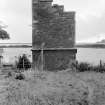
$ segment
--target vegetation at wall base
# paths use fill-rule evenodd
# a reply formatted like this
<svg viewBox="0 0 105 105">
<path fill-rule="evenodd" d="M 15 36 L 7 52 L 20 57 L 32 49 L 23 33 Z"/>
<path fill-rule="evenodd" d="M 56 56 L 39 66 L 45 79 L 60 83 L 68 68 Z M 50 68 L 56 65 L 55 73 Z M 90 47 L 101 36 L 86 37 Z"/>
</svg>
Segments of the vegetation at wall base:
<svg viewBox="0 0 105 105">
<path fill-rule="evenodd" d="M 19 74 L 16 75 L 15 79 L 20 80 L 24 80 L 25 78 L 24 74 L 19 73 Z"/>
<path fill-rule="evenodd" d="M 102 64 L 101 62 L 99 65 L 93 65 L 86 62 L 80 62 L 82 63 L 78 63 L 76 66 L 77 71 L 80 72 L 90 71 L 91 73 L 91 71 L 98 72 L 102 73 L 105 72 L 105 63 Z"/>
<path fill-rule="evenodd" d="M 16 65 L 17 69 L 22 70 L 29 70 L 27 69 L 31 68 L 31 63 L 26 55 L 27 54 L 22 54 L 24 55 L 20 56 L 18 61 Z"/>
</svg>

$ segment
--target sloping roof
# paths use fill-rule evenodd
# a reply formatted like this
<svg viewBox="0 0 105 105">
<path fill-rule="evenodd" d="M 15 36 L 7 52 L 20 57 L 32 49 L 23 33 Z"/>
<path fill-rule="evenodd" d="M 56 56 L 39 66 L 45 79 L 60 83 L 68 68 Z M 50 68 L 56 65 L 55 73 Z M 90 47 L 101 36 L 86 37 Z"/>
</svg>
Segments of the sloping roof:
<svg viewBox="0 0 105 105">
<path fill-rule="evenodd" d="M 10 38 L 8 33 L 6 31 L 2 29 L 0 29 L 0 39 L 9 39 Z"/>
</svg>

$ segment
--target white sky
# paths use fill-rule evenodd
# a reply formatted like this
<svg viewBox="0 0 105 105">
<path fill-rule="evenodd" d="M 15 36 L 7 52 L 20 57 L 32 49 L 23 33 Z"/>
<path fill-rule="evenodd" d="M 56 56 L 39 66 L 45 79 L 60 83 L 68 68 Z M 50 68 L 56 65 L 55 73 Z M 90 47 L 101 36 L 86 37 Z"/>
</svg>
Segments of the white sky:
<svg viewBox="0 0 105 105">
<path fill-rule="evenodd" d="M 65 6 L 65 10 L 70 11 L 76 11 L 76 41 L 79 42 L 81 41 L 94 42 L 103 38 L 105 38 L 105 0 L 54 0 L 54 4 L 55 3 L 61 4 Z M 7 41 L 7 40 L 4 41 L 0 40 L 0 42 L 17 42 L 15 43 L 21 42 L 19 43 L 25 42 L 27 43 L 32 41 L 31 36 L 32 38 L 31 27 L 30 28 L 31 20 L 31 0 L 0 0 L 0 24 L 6 24 L 9 26 L 6 29 L 10 35 L 11 39 Z M 3 23 L 1 22 L 3 21 Z"/>
</svg>

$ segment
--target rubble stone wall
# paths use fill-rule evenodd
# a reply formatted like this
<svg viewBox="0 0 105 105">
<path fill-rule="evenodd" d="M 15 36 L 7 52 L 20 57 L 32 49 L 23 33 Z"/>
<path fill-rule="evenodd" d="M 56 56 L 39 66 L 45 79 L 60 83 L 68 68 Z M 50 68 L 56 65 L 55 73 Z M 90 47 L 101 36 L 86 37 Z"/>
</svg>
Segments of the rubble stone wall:
<svg viewBox="0 0 105 105">
<path fill-rule="evenodd" d="M 44 69 L 66 69 L 68 66 L 71 59 L 73 59 L 75 60 L 76 49 L 73 50 L 74 46 L 75 46 L 75 12 L 65 12 L 64 10 L 64 6 L 55 4 L 52 5 L 52 1 L 54 0 L 33 0 L 32 6 L 33 16 L 32 15 L 33 21 L 33 33 L 32 37 L 33 53 L 33 63 L 35 66 L 35 62 L 38 62 L 40 61 L 40 63 L 36 63 L 40 65 L 41 61 L 40 60 L 37 61 L 37 59 L 40 54 L 38 52 L 39 50 L 44 49 L 50 49 L 48 50 L 44 50 L 43 58 L 44 60 Z M 53 48 L 54 49 L 60 49 L 58 50 L 49 50 Z M 67 50 L 71 48 L 72 50 Z M 61 49 L 65 49 L 66 50 L 61 50 Z"/>
</svg>

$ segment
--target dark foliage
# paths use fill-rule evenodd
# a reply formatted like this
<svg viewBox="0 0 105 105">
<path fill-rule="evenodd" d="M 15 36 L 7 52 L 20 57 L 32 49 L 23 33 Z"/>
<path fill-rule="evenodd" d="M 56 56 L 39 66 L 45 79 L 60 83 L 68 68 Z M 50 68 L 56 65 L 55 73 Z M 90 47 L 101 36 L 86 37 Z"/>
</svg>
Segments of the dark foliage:
<svg viewBox="0 0 105 105">
<path fill-rule="evenodd" d="M 9 39 L 10 38 L 8 33 L 6 33 L 8 32 L 2 29 L 0 29 L 0 39 Z"/>
<path fill-rule="evenodd" d="M 26 77 L 22 74 L 20 73 L 16 75 L 15 79 L 22 80 L 26 79 L 24 78 Z"/>
<path fill-rule="evenodd" d="M 91 66 L 89 66 L 91 65 L 85 62 L 83 62 L 77 65 L 77 70 L 78 68 L 79 72 L 90 71 Z"/>
<path fill-rule="evenodd" d="M 26 70 L 30 68 L 31 68 L 31 63 L 25 54 L 23 54 L 23 55 L 19 57 L 19 59 L 17 63 L 17 68 L 20 70 L 25 69 Z"/>
<path fill-rule="evenodd" d="M 99 66 L 94 66 L 93 69 L 94 71 L 103 73 L 104 71 L 105 73 L 105 66 L 101 66 L 97 65 Z"/>
<path fill-rule="evenodd" d="M 8 77 L 11 77 L 12 75 L 12 73 L 10 72 L 8 72 Z"/>
<path fill-rule="evenodd" d="M 82 62 L 78 64 L 77 63 L 76 67 L 79 72 L 91 71 L 98 72 L 102 73 L 105 72 L 105 64 L 103 64 L 95 65 L 95 66 L 85 62 Z"/>
</svg>

